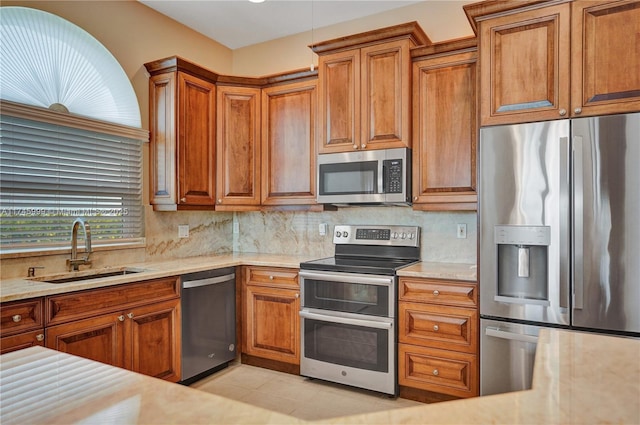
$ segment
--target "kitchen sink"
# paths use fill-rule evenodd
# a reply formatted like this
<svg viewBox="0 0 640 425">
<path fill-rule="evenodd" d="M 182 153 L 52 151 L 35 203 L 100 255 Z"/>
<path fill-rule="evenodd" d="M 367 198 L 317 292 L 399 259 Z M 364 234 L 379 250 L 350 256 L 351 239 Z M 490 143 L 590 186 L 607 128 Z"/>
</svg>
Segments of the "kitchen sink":
<svg viewBox="0 0 640 425">
<path fill-rule="evenodd" d="M 72 272 L 64 274 L 38 277 L 30 279 L 37 281 L 56 284 L 74 282 L 85 281 L 109 277 L 120 276 L 138 273 L 146 271 L 145 269 L 125 267 L 123 268 L 109 268 L 97 270 L 90 270 L 78 272 Z"/>
</svg>

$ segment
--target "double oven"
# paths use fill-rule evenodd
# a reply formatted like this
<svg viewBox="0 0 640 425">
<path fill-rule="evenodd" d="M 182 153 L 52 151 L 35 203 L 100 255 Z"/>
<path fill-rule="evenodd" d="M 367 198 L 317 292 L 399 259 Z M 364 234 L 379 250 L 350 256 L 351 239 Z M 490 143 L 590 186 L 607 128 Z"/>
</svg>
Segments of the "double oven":
<svg viewBox="0 0 640 425">
<path fill-rule="evenodd" d="M 367 389 L 397 396 L 397 270 L 419 261 L 419 228 L 414 226 L 368 226 L 336 225 L 334 231 L 335 256 L 306 262 L 300 264 L 301 310 L 301 353 L 300 374 L 305 376 Z"/>
</svg>

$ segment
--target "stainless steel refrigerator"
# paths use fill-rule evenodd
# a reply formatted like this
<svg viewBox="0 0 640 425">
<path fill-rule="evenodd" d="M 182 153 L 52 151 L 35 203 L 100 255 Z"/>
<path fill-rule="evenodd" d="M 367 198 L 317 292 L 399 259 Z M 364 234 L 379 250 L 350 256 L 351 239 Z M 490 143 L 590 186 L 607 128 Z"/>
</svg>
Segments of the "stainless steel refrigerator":
<svg viewBox="0 0 640 425">
<path fill-rule="evenodd" d="M 479 154 L 479 257 L 481 332 L 480 344 L 481 364 L 481 396 L 530 388 L 537 337 L 540 329 L 546 326 L 615 334 L 628 337 L 640 337 L 640 113 L 636 113 L 481 128 Z"/>
</svg>

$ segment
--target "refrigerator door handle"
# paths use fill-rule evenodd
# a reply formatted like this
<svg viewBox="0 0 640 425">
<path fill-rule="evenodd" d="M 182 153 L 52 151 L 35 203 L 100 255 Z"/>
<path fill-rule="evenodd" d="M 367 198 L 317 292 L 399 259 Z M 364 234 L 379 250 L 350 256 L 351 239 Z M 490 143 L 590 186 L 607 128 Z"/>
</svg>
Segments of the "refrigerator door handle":
<svg viewBox="0 0 640 425">
<path fill-rule="evenodd" d="M 574 283 L 573 288 L 573 309 L 583 309 L 583 291 L 584 287 L 583 272 L 584 268 L 583 249 L 584 232 L 583 205 L 583 148 L 581 136 L 573 136 L 572 162 L 573 166 L 572 173 L 573 222 L 572 259 L 572 274 Z"/>
<path fill-rule="evenodd" d="M 531 335 L 521 334 L 503 331 L 496 328 L 488 327 L 485 330 L 485 335 L 498 338 L 510 340 L 537 344 L 538 340 L 538 337 Z"/>
<path fill-rule="evenodd" d="M 560 227 L 560 248 L 561 256 L 560 277 L 558 282 L 559 288 L 559 295 L 558 306 L 560 310 L 569 309 L 571 296 L 570 289 L 570 265 L 571 261 L 570 254 L 570 234 L 569 221 L 561 220 Z M 570 169 L 572 156 L 571 146 L 569 137 L 560 137 L 560 160 L 562 165 L 560 169 L 560 183 L 559 187 L 560 193 L 560 217 L 570 217 L 571 211 L 570 205 L 572 196 L 571 191 L 571 180 L 572 178 Z"/>
</svg>

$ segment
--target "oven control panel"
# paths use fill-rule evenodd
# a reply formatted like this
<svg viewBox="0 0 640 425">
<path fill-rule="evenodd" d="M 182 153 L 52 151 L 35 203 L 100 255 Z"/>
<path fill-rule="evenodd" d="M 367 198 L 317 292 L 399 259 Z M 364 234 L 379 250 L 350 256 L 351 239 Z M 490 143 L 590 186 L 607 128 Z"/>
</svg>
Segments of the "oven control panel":
<svg viewBox="0 0 640 425">
<path fill-rule="evenodd" d="M 335 225 L 333 240 L 334 244 L 375 245 L 386 245 L 419 247 L 420 228 L 417 226 L 376 225 Z"/>
</svg>

